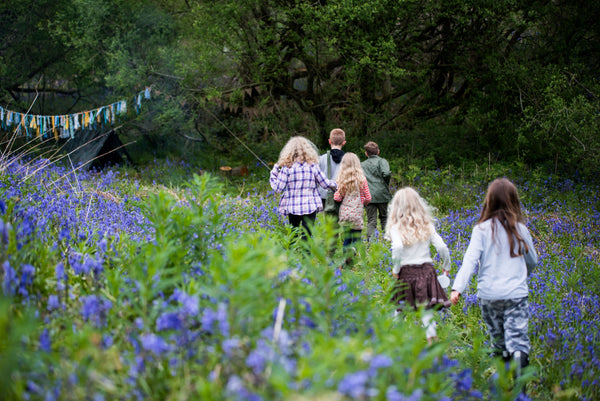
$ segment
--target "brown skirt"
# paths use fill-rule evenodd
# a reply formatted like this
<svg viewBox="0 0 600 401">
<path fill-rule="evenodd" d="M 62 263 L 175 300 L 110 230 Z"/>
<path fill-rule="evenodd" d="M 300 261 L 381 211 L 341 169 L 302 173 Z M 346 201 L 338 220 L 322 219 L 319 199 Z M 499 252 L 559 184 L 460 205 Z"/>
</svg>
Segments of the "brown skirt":
<svg viewBox="0 0 600 401">
<path fill-rule="evenodd" d="M 419 265 L 402 265 L 399 276 L 394 286 L 391 300 L 396 306 L 399 311 L 405 306 L 410 305 L 415 309 L 421 306 L 427 309 L 439 309 L 450 306 L 451 304 L 444 289 L 439 284 L 434 266 L 430 263 L 426 263 Z"/>
</svg>

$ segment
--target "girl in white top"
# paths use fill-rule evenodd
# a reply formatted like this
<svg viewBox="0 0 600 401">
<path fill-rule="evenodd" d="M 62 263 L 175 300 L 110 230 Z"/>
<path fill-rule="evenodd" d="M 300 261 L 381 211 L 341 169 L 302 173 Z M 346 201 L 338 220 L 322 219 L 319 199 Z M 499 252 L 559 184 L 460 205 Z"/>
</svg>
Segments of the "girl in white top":
<svg viewBox="0 0 600 401">
<path fill-rule="evenodd" d="M 422 306 L 426 309 L 422 317 L 424 325 L 427 329 L 426 336 L 430 344 L 436 336 L 436 329 L 431 310 L 451 306 L 445 291 L 439 284 L 430 251 L 430 245 L 434 245 L 442 260 L 442 268 L 446 274 L 450 267 L 450 256 L 448 248 L 435 229 L 432 208 L 419 195 L 413 188 L 405 187 L 396 192 L 391 202 L 387 220 L 385 238 L 391 241 L 392 258 L 394 263 L 393 270 L 393 276 L 397 279 L 393 293 L 392 300 L 396 306 L 398 313 L 405 304 L 409 304 L 415 309 Z"/>
<path fill-rule="evenodd" d="M 530 341 L 528 335 L 528 324 L 529 314 L 527 277 L 537 262 L 537 256 L 530 233 L 524 224 L 517 190 L 513 183 L 504 177 L 493 181 L 489 186 L 479 220 L 474 227 L 469 245 L 465 253 L 462 265 L 456 276 L 451 295 L 452 304 L 456 304 L 469 283 L 470 278 L 479 263 L 477 279 L 477 293 L 482 312 L 482 317 L 491 335 L 494 354 L 501 355 L 507 360 L 511 357 L 517 362 L 517 373 L 528 364 L 528 356 L 530 352 Z"/>
</svg>

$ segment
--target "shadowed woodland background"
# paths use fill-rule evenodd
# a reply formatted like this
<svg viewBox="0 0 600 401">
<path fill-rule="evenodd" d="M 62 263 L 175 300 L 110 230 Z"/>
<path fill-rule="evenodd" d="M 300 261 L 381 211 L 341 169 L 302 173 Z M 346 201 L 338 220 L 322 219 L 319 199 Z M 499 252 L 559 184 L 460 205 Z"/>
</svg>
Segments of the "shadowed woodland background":
<svg viewBox="0 0 600 401">
<path fill-rule="evenodd" d="M 348 135 L 348 150 L 359 152 L 366 140 L 377 140 L 386 158 L 401 158 L 435 167 L 459 164 L 475 160 L 514 161 L 547 168 L 553 172 L 595 174 L 599 160 L 599 128 L 600 2 L 570 1 L 413 1 L 381 0 L 298 1 L 92 0 L 17 0 L 0 2 L 0 105 L 9 110 L 47 115 L 74 113 L 129 97 L 151 85 L 153 100 L 145 103 L 140 115 L 131 113 L 121 121 L 117 132 L 133 161 L 142 164 L 154 158 L 177 158 L 210 170 L 225 164 L 258 167 L 259 163 L 245 145 L 264 161 L 274 161 L 282 145 L 292 135 L 305 135 L 324 149 L 330 128 L 343 127 Z M 4 152 L 12 152 L 16 147 L 7 145 L 15 130 L 1 131 Z"/>
</svg>

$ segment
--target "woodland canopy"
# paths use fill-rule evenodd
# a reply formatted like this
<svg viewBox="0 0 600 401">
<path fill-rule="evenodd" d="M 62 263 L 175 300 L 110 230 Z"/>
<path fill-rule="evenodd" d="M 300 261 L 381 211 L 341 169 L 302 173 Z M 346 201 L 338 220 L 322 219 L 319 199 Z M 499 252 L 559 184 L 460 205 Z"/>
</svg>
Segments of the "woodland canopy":
<svg viewBox="0 0 600 401">
<path fill-rule="evenodd" d="M 442 1 L 354 0 L 320 1 L 242 0 L 202 1 L 193 0 L 16 0 L 0 2 L 0 105 L 6 109 L 45 115 L 62 115 L 93 108 L 133 95 L 148 86 L 155 94 L 139 114 L 124 119 L 118 129 L 123 142 L 136 141 L 129 149 L 134 158 L 174 156 L 211 166 L 230 160 L 255 161 L 242 142 L 263 159 L 273 161 L 289 135 L 305 135 L 324 148 L 329 130 L 340 125 L 347 132 L 350 149 L 357 151 L 366 140 L 377 140 L 387 157 L 424 158 L 439 166 L 482 157 L 548 166 L 559 171 L 594 173 L 600 160 L 600 80 L 600 2 L 572 0 L 541 1 L 535 0 L 448 0 Z M 1 131 L 4 149 L 14 130 Z"/>
</svg>

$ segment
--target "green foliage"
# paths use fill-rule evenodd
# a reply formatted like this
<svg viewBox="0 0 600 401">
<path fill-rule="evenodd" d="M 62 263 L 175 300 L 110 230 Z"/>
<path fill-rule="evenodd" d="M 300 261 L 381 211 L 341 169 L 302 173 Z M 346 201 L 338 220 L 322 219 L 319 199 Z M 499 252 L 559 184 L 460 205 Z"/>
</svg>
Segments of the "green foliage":
<svg viewBox="0 0 600 401">
<path fill-rule="evenodd" d="M 581 83 L 577 75 L 566 72 L 557 71 L 547 78 L 541 99 L 536 99 L 539 103 L 530 105 L 525 109 L 524 124 L 519 133 L 520 144 L 524 149 L 528 149 L 546 163 L 560 171 L 579 170 L 588 175 L 597 171 L 599 142 L 596 133 L 600 127 L 600 123 L 598 117 L 599 105 L 595 95 L 600 89 L 593 83 L 588 87 Z"/>
</svg>

